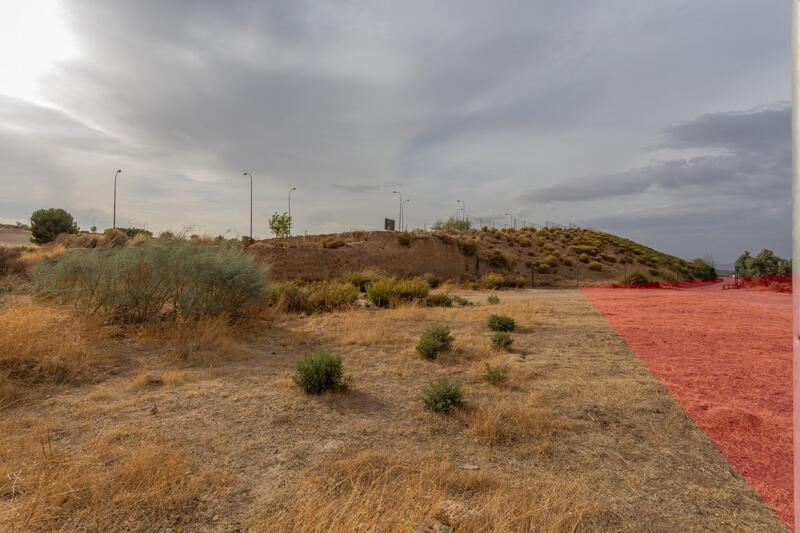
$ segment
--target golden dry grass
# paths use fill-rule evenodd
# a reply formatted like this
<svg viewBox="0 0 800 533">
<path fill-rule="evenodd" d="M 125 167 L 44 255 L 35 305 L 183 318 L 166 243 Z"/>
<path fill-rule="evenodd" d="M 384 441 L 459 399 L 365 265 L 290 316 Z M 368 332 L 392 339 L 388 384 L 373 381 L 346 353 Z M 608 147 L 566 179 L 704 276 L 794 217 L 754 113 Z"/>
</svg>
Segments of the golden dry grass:
<svg viewBox="0 0 800 533">
<path fill-rule="evenodd" d="M 192 500 L 209 488 L 212 478 L 204 469 L 192 466 L 181 448 L 151 433 L 127 429 L 115 429 L 101 435 L 79 450 L 68 450 L 54 444 L 48 429 L 40 427 L 13 435 L 5 435 L 0 442 L 0 527 L 3 531 L 87 531 L 151 531 L 156 525 L 162 525 L 176 515 L 187 514 Z"/>
<path fill-rule="evenodd" d="M 99 336 L 93 331 L 98 325 L 89 323 L 68 309 L 36 303 L 23 299 L 0 308 L 0 405 L 20 399 L 34 388 L 48 385 L 68 383 L 83 379 L 89 379 L 110 362 L 107 354 L 95 346 Z"/>
<path fill-rule="evenodd" d="M 276 512 L 255 520 L 249 525 L 252 530 L 327 532 L 366 531 L 410 531 L 430 525 L 433 515 L 461 532 L 499 531 L 510 532 L 571 532 L 581 529 L 586 515 L 592 512 L 591 501 L 578 485 L 553 478 L 522 482 L 511 479 L 503 479 L 484 471 L 459 469 L 442 460 L 446 450 L 439 450 L 438 454 L 409 457 L 393 456 L 378 452 L 361 452 L 334 462 L 305 479 L 302 486 Z"/>
</svg>

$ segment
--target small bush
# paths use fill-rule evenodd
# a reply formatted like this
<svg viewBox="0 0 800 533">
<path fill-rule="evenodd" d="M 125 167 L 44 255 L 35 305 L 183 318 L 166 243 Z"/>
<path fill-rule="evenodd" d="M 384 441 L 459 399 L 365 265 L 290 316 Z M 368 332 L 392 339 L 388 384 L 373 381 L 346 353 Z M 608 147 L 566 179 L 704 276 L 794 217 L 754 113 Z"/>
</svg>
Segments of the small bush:
<svg viewBox="0 0 800 533">
<path fill-rule="evenodd" d="M 661 272 L 657 269 L 651 268 L 649 271 L 650 275 L 654 277 L 658 277 L 661 276 Z"/>
<path fill-rule="evenodd" d="M 595 256 L 598 252 L 596 248 L 592 246 L 584 245 L 577 245 L 572 247 L 576 254 L 586 254 L 591 256 Z"/>
<path fill-rule="evenodd" d="M 463 395 L 460 383 L 445 378 L 429 383 L 423 390 L 422 395 L 423 406 L 427 410 L 438 413 L 448 413 L 453 409 L 462 405 L 463 401 Z"/>
<path fill-rule="evenodd" d="M 551 273 L 552 269 L 551 268 L 548 264 L 538 264 L 536 268 L 536 272 L 539 273 L 543 274 L 547 274 Z"/>
<path fill-rule="evenodd" d="M 506 383 L 508 376 L 508 372 L 506 367 L 499 367 L 501 366 L 494 367 L 487 363 L 486 362 L 484 374 L 482 376 L 483 381 L 491 385 L 499 387 Z"/>
<path fill-rule="evenodd" d="M 557 256 L 551 254 L 547 256 L 542 260 L 540 264 L 545 264 L 554 269 L 558 267 L 560 262 Z"/>
<path fill-rule="evenodd" d="M 458 295 L 452 295 L 453 303 L 459 306 L 471 306 L 475 304 L 471 301 L 465 298 Z"/>
<path fill-rule="evenodd" d="M 322 350 L 308 355 L 297 363 L 294 381 L 306 394 L 320 394 L 327 391 L 342 391 L 347 389 L 348 380 L 344 375 L 343 363 L 340 356 Z"/>
<path fill-rule="evenodd" d="M 615 263 L 617 262 L 617 258 L 613 255 L 605 253 L 601 255 L 602 259 L 610 263 Z"/>
<path fill-rule="evenodd" d="M 513 342 L 513 338 L 507 332 L 503 331 L 498 331 L 493 333 L 491 337 L 491 341 L 494 347 L 501 349 L 507 349 L 511 346 Z"/>
<path fill-rule="evenodd" d="M 487 297 L 487 302 L 492 305 L 500 303 L 500 299 L 497 295 L 493 294 Z"/>
<path fill-rule="evenodd" d="M 561 261 L 563 265 L 569 267 L 570 265 L 571 267 L 573 263 L 571 259 L 567 258 L 562 258 Z"/>
<path fill-rule="evenodd" d="M 508 258 L 499 251 L 495 250 L 490 253 L 486 259 L 487 263 L 491 266 L 497 268 L 508 268 L 510 264 Z"/>
<path fill-rule="evenodd" d="M 487 273 L 480 278 L 479 284 L 482 288 L 495 290 L 500 288 L 504 286 L 505 282 L 504 278 L 501 274 L 497 273 Z"/>
<path fill-rule="evenodd" d="M 513 331 L 515 328 L 515 321 L 510 317 L 503 315 L 499 315 L 493 314 L 488 318 L 487 323 L 489 328 L 493 331 L 499 331 L 504 332 Z"/>
<path fill-rule="evenodd" d="M 588 264 L 588 269 L 590 270 L 598 272 L 603 270 L 602 264 L 596 261 L 593 261 Z"/>
<path fill-rule="evenodd" d="M 307 285 L 303 291 L 310 308 L 318 312 L 328 312 L 338 310 L 344 310 L 353 306 L 357 300 L 360 292 L 352 284 L 344 282 L 328 281 L 322 281 Z"/>
<path fill-rule="evenodd" d="M 422 277 L 428 284 L 431 289 L 434 289 L 440 286 L 442 282 L 442 278 L 434 274 L 430 273 L 425 273 Z"/>
<path fill-rule="evenodd" d="M 520 275 L 516 275 L 511 282 L 515 288 L 523 288 L 527 286 L 528 284 L 528 279 L 524 276 Z"/>
<path fill-rule="evenodd" d="M 367 270 L 360 272 L 347 273 L 343 278 L 345 281 L 351 284 L 363 293 L 367 290 L 369 284 L 381 277 L 375 273 Z"/>
<path fill-rule="evenodd" d="M 366 295 L 371 303 L 378 307 L 384 307 L 395 306 L 404 302 L 410 302 L 426 298 L 429 292 L 429 285 L 423 278 L 415 278 L 407 280 L 403 280 L 394 278 L 382 278 L 372 282 L 367 288 Z"/>
<path fill-rule="evenodd" d="M 453 299 L 450 295 L 445 293 L 439 294 L 433 294 L 429 295 L 426 299 L 426 305 L 429 307 L 451 307 L 453 304 Z"/>
<path fill-rule="evenodd" d="M 454 339 L 448 326 L 442 325 L 434 325 L 424 331 L 416 347 L 417 352 L 424 357 L 430 359 L 434 359 L 443 351 L 450 350 Z"/>
<path fill-rule="evenodd" d="M 629 274 L 625 280 L 625 284 L 635 286 L 648 284 L 649 282 L 648 278 L 641 272 L 633 272 Z"/>
<path fill-rule="evenodd" d="M 459 241 L 459 247 L 463 254 L 467 256 L 474 256 L 477 252 L 478 246 L 476 241 L 469 239 L 463 241 Z"/>
<path fill-rule="evenodd" d="M 590 256 L 585 253 L 583 253 L 578 256 L 578 259 L 580 262 L 587 263 L 590 261 Z"/>
</svg>

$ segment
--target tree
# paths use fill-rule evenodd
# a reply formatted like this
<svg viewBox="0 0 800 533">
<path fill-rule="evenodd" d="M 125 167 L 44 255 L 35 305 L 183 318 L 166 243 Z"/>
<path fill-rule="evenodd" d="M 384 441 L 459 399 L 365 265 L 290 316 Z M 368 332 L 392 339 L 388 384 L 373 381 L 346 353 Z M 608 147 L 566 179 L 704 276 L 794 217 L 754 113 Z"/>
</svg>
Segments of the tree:
<svg viewBox="0 0 800 533">
<path fill-rule="evenodd" d="M 38 244 L 44 244 L 52 241 L 62 233 L 75 234 L 79 232 L 77 225 L 71 214 L 61 208 L 37 209 L 31 216 L 31 241 Z"/>
<path fill-rule="evenodd" d="M 446 221 L 438 220 L 433 224 L 432 229 L 436 231 L 465 231 L 471 229 L 471 223 L 467 220 L 451 216 Z"/>
<path fill-rule="evenodd" d="M 698 258 L 693 261 L 693 275 L 700 280 L 707 280 L 712 281 L 718 278 L 717 272 L 713 264 L 713 259 L 705 258 Z"/>
<path fill-rule="evenodd" d="M 735 269 L 738 275 L 743 277 L 747 277 L 752 275 L 752 263 L 753 259 L 749 251 L 745 250 L 737 259 L 735 263 Z"/>
<path fill-rule="evenodd" d="M 281 213 L 275 212 L 269 220 L 269 227 L 272 233 L 277 237 L 287 237 L 291 234 L 292 222 L 292 216 L 285 212 Z"/>
<path fill-rule="evenodd" d="M 746 251 L 740 255 L 736 262 L 736 269 L 739 275 L 745 277 L 760 276 L 768 276 L 791 275 L 792 265 L 791 261 L 776 256 L 773 251 L 764 248 L 757 256 L 753 257 Z"/>
</svg>

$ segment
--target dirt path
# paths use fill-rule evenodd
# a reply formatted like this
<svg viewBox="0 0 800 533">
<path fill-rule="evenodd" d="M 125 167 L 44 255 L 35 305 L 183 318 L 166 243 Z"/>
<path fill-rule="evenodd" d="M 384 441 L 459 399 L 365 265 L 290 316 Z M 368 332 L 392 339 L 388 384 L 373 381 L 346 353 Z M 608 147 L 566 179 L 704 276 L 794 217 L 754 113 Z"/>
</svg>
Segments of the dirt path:
<svg viewBox="0 0 800 533">
<path fill-rule="evenodd" d="M 188 457 L 194 472 L 212 472 L 192 501 L 162 526 L 194 531 L 298 530 L 296 511 L 335 510 L 328 531 L 353 531 L 353 516 L 387 531 L 409 530 L 429 522 L 441 499 L 458 499 L 484 513 L 510 509 L 524 495 L 536 494 L 532 506 L 562 495 L 568 510 L 581 509 L 580 531 L 784 531 L 782 524 L 595 309 L 579 290 L 502 291 L 500 305 L 486 305 L 486 293 L 468 293 L 481 305 L 461 308 L 409 308 L 381 311 L 367 309 L 308 317 L 286 317 L 248 346 L 249 354 L 177 371 L 154 355 L 141 355 L 140 368 L 162 367 L 175 374 L 163 386 L 133 387 L 135 371 L 110 378 L 102 384 L 61 390 L 47 399 L 0 414 L 7 435 L 29 435 L 36 426 L 47 422 L 51 447 L 81 457 L 97 438 L 113 435 L 114 450 L 125 450 L 138 432 L 160 436 Z M 348 394 L 310 397 L 300 394 L 291 380 L 294 365 L 304 352 L 324 347 L 340 353 L 353 380 Z M 462 414 L 443 416 L 423 412 L 418 397 L 422 386 L 444 375 L 464 382 L 468 409 Z M 413 350 L 421 331 L 433 323 L 449 324 L 456 338 L 455 350 L 434 362 L 421 359 Z M 485 323 L 489 313 L 507 313 L 517 320 L 513 353 L 498 353 L 490 348 Z M 384 479 L 379 466 L 384 457 L 400 458 L 416 484 L 358 485 L 363 480 Z M 498 389 L 480 381 L 486 361 L 509 368 L 509 385 Z M 340 466 L 366 453 L 372 458 L 366 479 Z M 391 505 L 378 512 L 371 502 L 372 491 L 390 494 Z M 515 421 L 532 409 L 537 413 L 529 433 Z M 337 490 L 310 498 L 320 483 L 335 480 Z M 552 520 L 558 508 L 544 506 L 536 520 Z M 502 530 L 524 530 L 519 515 Z M 438 472 L 445 472 L 444 481 L 422 485 Z M 547 494 L 536 492 L 544 481 L 555 489 Z M 27 510 L 25 497 L 18 497 L 14 509 Z M 547 531 L 573 531 L 553 522 Z M 467 526 L 458 531 L 481 531 Z"/>
<path fill-rule="evenodd" d="M 791 294 L 738 290 L 720 290 L 716 286 L 695 290 L 586 289 L 585 293 L 642 360 L 658 377 L 693 418 L 782 519 L 787 524 L 792 524 L 792 347 L 791 343 L 792 319 Z"/>
</svg>

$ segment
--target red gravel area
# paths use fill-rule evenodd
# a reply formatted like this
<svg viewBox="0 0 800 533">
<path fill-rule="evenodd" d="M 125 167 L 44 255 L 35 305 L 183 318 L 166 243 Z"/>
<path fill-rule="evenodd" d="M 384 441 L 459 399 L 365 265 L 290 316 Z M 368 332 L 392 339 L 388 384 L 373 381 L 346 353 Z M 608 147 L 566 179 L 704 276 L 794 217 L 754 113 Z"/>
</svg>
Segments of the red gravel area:
<svg viewBox="0 0 800 533">
<path fill-rule="evenodd" d="M 716 289 L 712 286 L 699 289 L 584 289 L 585 294 L 634 351 L 782 520 L 791 528 L 793 518 L 792 501 L 792 307 L 790 294 Z"/>
</svg>

